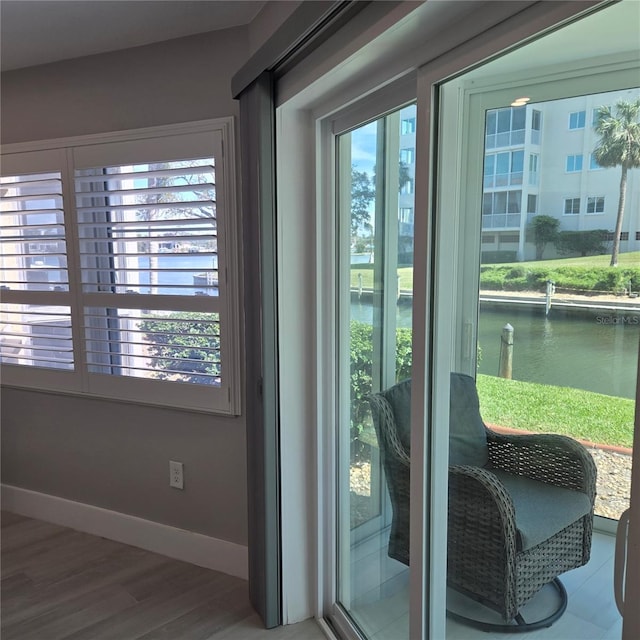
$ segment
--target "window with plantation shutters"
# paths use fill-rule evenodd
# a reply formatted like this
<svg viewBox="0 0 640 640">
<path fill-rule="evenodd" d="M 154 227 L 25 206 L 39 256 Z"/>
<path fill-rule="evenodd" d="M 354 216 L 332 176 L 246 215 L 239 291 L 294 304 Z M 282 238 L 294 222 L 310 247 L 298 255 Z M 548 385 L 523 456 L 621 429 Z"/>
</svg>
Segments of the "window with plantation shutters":
<svg viewBox="0 0 640 640">
<path fill-rule="evenodd" d="M 230 138 L 229 123 L 225 127 L 153 136 L 148 129 L 129 138 L 120 137 L 65 147 L 59 171 L 2 177 L 2 260 L 3 292 L 10 292 L 10 299 L 2 302 L 2 363 L 14 371 L 19 367 L 69 369 L 78 373 L 68 388 L 96 395 L 230 413 L 237 412 L 237 342 L 235 275 L 228 256 L 234 254 L 234 231 L 229 212 L 232 197 L 228 169 L 222 152 L 224 135 Z"/>
<path fill-rule="evenodd" d="M 53 371 L 69 373 L 74 370 L 68 271 L 67 264 L 67 243 L 64 221 L 62 175 L 58 168 L 60 154 L 47 154 L 38 165 L 28 153 L 13 167 L 9 164 L 0 179 L 0 361 L 4 364 L 12 364 L 41 369 L 46 377 Z"/>
</svg>

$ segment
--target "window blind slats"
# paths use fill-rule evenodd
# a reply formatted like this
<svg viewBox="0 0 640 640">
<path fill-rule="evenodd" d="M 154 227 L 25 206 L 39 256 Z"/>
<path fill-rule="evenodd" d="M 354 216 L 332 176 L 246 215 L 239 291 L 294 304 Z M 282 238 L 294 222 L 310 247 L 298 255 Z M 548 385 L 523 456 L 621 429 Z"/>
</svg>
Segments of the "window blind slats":
<svg viewBox="0 0 640 640">
<path fill-rule="evenodd" d="M 6 187 L 11 187 L 15 186 L 28 187 L 47 185 L 55 183 L 58 178 L 59 174 L 55 172 L 43 173 L 30 175 L 16 176 L 0 176 L 0 185 L 4 185 Z"/>
<path fill-rule="evenodd" d="M 106 182 L 96 183 L 89 183 L 92 187 L 90 191 L 77 193 L 77 203 L 79 207 L 86 206 L 85 200 L 89 199 L 107 197 L 117 199 L 117 198 L 138 197 L 143 196 L 147 198 L 151 196 L 160 196 L 171 197 L 175 194 L 192 194 L 196 192 L 200 193 L 210 191 L 212 199 L 215 188 L 215 185 L 210 182 L 167 186 L 157 185 L 152 187 L 148 186 L 142 186 L 126 188 L 121 188 L 119 183 L 114 182 L 113 188 L 101 190 Z M 186 202 L 190 200 L 176 200 L 176 202 Z"/>
<path fill-rule="evenodd" d="M 4 229 L 0 234 L 0 240 L 7 246 L 11 243 L 25 243 L 40 242 L 44 243 L 49 242 L 53 243 L 62 241 L 64 240 L 63 229 L 53 234 L 40 233 L 32 231 L 24 231 L 24 233 L 19 233 L 11 235 L 7 233 L 6 234 Z M 7 253 L 3 251 L 3 255 L 7 255 Z"/>
<path fill-rule="evenodd" d="M 193 130 L 159 131 L 157 136 L 148 131 L 72 141 L 65 148 L 5 154 L 2 163 L 14 173 L 0 177 L 0 288 L 4 298 L 0 304 L 0 359 L 12 384 L 101 395 L 106 397 L 228 412 L 236 410 L 234 361 L 222 363 L 230 351 L 235 357 L 235 337 L 221 336 L 228 311 L 226 266 L 223 283 L 219 283 L 219 248 L 226 246 L 226 238 L 221 239 L 217 205 L 218 154 L 222 158 L 222 140 L 230 134 L 227 124 L 205 129 L 199 123 Z M 72 193 L 72 208 L 67 208 L 66 194 Z"/>
<path fill-rule="evenodd" d="M 65 234 L 62 193 L 62 174 L 57 172 L 48 172 L 24 175 L 4 176 L 2 180 L 3 189 L 0 205 L 2 227 L 0 231 L 0 269 L 2 273 L 2 285 L 12 290 L 33 291 L 57 291 L 68 288 L 67 249 Z"/>
<path fill-rule="evenodd" d="M 4 199 L 8 207 L 15 206 L 14 211 L 20 210 L 19 204 L 24 203 L 47 201 L 55 203 L 55 208 L 61 208 L 62 204 L 62 192 L 61 191 L 36 193 L 26 193 L 18 195 L 9 196 L 5 196 Z"/>
<path fill-rule="evenodd" d="M 6 364 L 19 364 L 47 368 L 72 370 L 74 366 L 73 348 L 71 326 L 71 315 L 69 307 L 2 303 L 0 307 L 0 361 Z"/>
<path fill-rule="evenodd" d="M 63 210 L 59 208 L 41 209 L 34 209 L 32 208 L 27 211 L 24 209 L 12 209 L 4 208 L 5 201 L 2 201 L 3 208 L 0 212 L 0 220 L 2 220 L 2 226 L 12 225 L 13 226 L 18 226 L 19 224 L 15 219 L 16 214 L 24 214 L 35 220 L 37 215 L 45 220 L 51 220 L 53 217 L 57 223 L 62 224 L 63 216 Z"/>
<path fill-rule="evenodd" d="M 83 291 L 97 293 L 131 293 L 174 296 L 219 295 L 217 242 L 218 234 L 215 213 L 215 184 L 213 180 L 213 159 L 202 159 L 143 165 L 97 167 L 76 172 L 76 190 Z"/>
<path fill-rule="evenodd" d="M 98 183 L 114 178 L 121 180 L 137 179 L 153 179 L 173 177 L 177 177 L 182 178 L 187 176 L 206 175 L 214 175 L 216 165 L 212 162 L 166 169 L 146 170 L 141 169 L 137 171 L 127 171 L 118 166 L 103 169 L 104 173 L 96 173 L 97 169 L 82 170 L 78 170 L 75 180 L 76 184 Z M 83 173 L 87 171 L 91 173 L 85 174 Z"/>
<path fill-rule="evenodd" d="M 60 235 L 64 235 L 64 226 L 62 222 L 62 212 L 54 210 L 37 212 L 37 218 L 33 211 L 26 213 L 21 211 L 3 212 L 0 218 L 2 226 L 3 235 L 6 230 L 13 231 L 17 229 L 21 229 L 25 228 L 26 224 L 19 219 L 23 218 L 28 218 L 28 228 L 41 230 L 39 235 L 50 235 L 50 231 L 54 231 Z M 55 216 L 60 219 L 51 220 Z"/>
<path fill-rule="evenodd" d="M 90 214 L 98 213 L 121 212 L 123 213 L 130 212 L 154 210 L 163 211 L 174 211 L 180 208 L 188 210 L 197 210 L 202 208 L 206 208 L 215 210 L 216 201 L 212 199 L 202 200 L 204 199 L 194 199 L 190 201 L 182 204 L 185 204 L 189 206 L 178 207 L 175 203 L 144 203 L 122 204 L 115 204 L 108 206 L 81 206 L 77 207 L 77 211 L 81 214 L 89 213 Z M 199 216 L 193 216 L 194 219 Z"/>
<path fill-rule="evenodd" d="M 221 361 L 219 315 L 214 313 L 200 313 L 157 311 L 146 311 L 105 307 L 84 309 L 87 361 L 90 371 L 97 373 L 115 373 L 145 378 L 219 385 Z M 109 354 L 108 362 L 104 357 Z"/>
<path fill-rule="evenodd" d="M 159 219 L 152 218 L 134 221 L 123 219 L 111 222 L 103 219 L 119 213 L 116 211 L 102 212 L 93 212 L 98 219 L 94 220 L 86 218 L 79 222 L 79 232 L 81 238 L 104 238 L 108 232 L 109 237 L 118 237 L 118 234 L 136 235 L 142 237 L 155 233 L 160 233 L 165 237 L 215 234 L 217 230 L 217 223 L 215 218 L 209 215 L 211 210 L 207 211 L 197 210 L 202 214 L 191 217 L 187 216 L 191 209 L 180 211 L 185 216 L 178 220 L 174 217 Z M 156 215 L 171 215 L 174 211 L 163 207 L 154 211 Z M 146 215 L 146 210 L 137 210 L 137 215 Z"/>
<path fill-rule="evenodd" d="M 59 259 L 66 267 L 66 255 L 63 253 L 47 252 L 46 256 Z M 7 259 L 7 264 L 3 265 L 2 268 L 4 271 L 8 271 L 21 270 L 22 267 L 13 266 L 9 266 L 10 262 Z M 3 258 L 17 258 L 24 255 L 23 251 L 19 253 L 3 253 Z"/>
</svg>

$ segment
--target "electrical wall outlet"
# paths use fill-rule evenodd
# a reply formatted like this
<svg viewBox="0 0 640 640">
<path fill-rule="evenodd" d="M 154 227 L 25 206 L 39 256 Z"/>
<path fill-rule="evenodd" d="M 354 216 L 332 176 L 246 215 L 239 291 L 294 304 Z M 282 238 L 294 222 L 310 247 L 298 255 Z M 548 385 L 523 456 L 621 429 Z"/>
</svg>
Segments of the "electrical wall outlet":
<svg viewBox="0 0 640 640">
<path fill-rule="evenodd" d="M 184 488 L 183 463 L 175 461 L 169 461 L 169 465 L 170 479 L 169 483 L 170 487 L 172 487 L 183 490 Z"/>
</svg>

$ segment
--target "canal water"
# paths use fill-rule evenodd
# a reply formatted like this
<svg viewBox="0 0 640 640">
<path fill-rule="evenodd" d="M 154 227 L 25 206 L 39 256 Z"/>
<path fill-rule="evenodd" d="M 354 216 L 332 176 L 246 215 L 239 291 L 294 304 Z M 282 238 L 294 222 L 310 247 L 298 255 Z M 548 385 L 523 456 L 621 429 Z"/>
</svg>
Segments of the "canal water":
<svg viewBox="0 0 640 640">
<path fill-rule="evenodd" d="M 508 323 L 514 327 L 513 378 L 517 380 L 578 388 L 618 397 L 635 398 L 638 350 L 640 335 L 640 313 L 597 311 L 569 315 L 558 309 L 552 309 L 548 318 L 542 308 L 527 311 L 505 307 L 501 309 L 485 309 L 481 307 L 479 326 L 479 342 L 482 352 L 479 373 L 498 375 L 502 328 Z"/>
<path fill-rule="evenodd" d="M 522 309 L 509 305 L 488 306 L 483 304 L 480 311 L 478 339 L 482 354 L 478 372 L 497 376 L 502 329 L 508 322 L 514 329 L 513 378 L 517 380 L 577 388 L 619 397 L 635 398 L 638 349 L 640 338 L 640 312 L 593 311 L 567 314 L 559 308 L 552 308 L 549 317 L 545 317 L 544 308 Z M 371 303 L 353 302 L 351 309 L 352 319 L 371 324 L 373 315 Z M 411 306 L 398 305 L 397 326 L 411 327 Z"/>
</svg>

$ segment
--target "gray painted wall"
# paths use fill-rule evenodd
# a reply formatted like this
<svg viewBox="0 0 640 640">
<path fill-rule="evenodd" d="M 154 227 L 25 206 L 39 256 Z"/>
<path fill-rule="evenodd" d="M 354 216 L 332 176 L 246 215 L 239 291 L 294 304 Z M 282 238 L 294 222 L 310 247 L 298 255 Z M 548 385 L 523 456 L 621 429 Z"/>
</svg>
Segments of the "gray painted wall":
<svg viewBox="0 0 640 640">
<path fill-rule="evenodd" d="M 257 15 L 248 26 L 249 48 L 249 52 L 252 56 L 299 6 L 303 0 L 269 0 L 263 7 Z"/>
<path fill-rule="evenodd" d="M 1 121 L 2 143 L 38 140 L 190 121 L 239 114 L 238 104 L 231 97 L 230 78 L 248 57 L 248 27 L 237 27 L 119 51 L 80 58 L 2 73 Z"/>
<path fill-rule="evenodd" d="M 243 545 L 247 545 L 245 418 L 230 418 L 93 399 L 3 388 L 1 397 L 2 427 L 2 482 L 118 511 Z M 9 72 L 2 75 L 1 126 L 3 143 L 38 140 L 237 115 L 238 103 L 231 98 L 230 78 L 248 57 L 247 27 L 240 27 L 150 45 Z M 184 462 L 185 491 L 168 487 L 168 460 Z"/>
<path fill-rule="evenodd" d="M 93 505 L 246 545 L 246 495 L 245 432 L 243 420 L 227 418 L 106 401 L 2 388 L 2 481 L 9 484 Z M 181 491 L 169 487 L 169 459 L 184 462 L 185 490 Z"/>
</svg>

